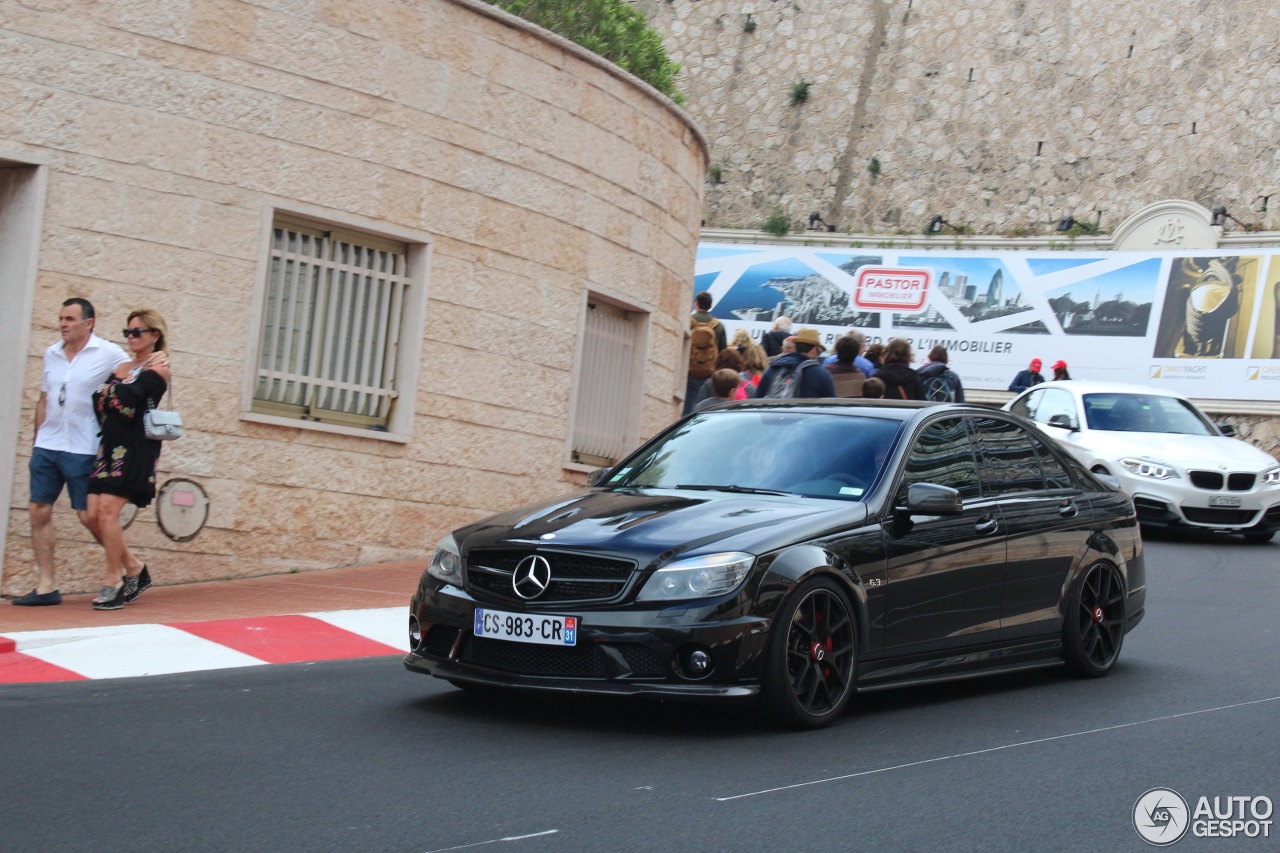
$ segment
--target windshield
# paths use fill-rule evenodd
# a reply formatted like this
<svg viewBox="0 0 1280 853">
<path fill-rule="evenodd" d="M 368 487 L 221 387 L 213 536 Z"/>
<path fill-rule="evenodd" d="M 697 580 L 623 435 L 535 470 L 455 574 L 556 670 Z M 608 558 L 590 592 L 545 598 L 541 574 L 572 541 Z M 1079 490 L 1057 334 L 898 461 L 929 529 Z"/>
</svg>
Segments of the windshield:
<svg viewBox="0 0 1280 853">
<path fill-rule="evenodd" d="M 609 487 L 694 488 L 733 491 L 763 491 L 860 501 L 876 482 L 901 428 L 900 420 L 843 414 L 765 411 L 724 411 L 699 414 L 623 465 L 602 485 Z"/>
<path fill-rule="evenodd" d="M 1189 435 L 1218 435 L 1217 429 L 1189 402 L 1177 398 L 1136 393 L 1093 393 L 1084 395 L 1085 416 L 1088 427 L 1095 430 L 1182 434 Z"/>
</svg>

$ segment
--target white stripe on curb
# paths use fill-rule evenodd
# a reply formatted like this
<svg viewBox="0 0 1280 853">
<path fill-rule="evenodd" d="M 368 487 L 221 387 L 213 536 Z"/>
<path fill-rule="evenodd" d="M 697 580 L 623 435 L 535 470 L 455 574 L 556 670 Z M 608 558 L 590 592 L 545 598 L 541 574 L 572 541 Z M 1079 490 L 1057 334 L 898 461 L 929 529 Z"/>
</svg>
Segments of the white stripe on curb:
<svg viewBox="0 0 1280 853">
<path fill-rule="evenodd" d="M 260 665 L 265 661 L 165 625 L 155 623 L 14 633 L 6 635 L 16 643 L 17 651 L 93 679 L 116 678 Z"/>
</svg>

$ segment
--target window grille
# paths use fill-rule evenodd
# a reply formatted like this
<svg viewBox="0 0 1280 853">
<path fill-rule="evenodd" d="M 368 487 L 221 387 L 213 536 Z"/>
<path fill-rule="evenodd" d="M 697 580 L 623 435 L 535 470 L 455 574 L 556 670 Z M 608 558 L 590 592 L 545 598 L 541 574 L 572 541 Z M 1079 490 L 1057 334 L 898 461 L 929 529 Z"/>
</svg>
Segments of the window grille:
<svg viewBox="0 0 1280 853">
<path fill-rule="evenodd" d="M 611 465 L 623 456 L 628 442 L 627 429 L 630 404 L 635 397 L 632 385 L 632 375 L 638 336 L 637 322 L 640 316 L 598 301 L 588 301 L 584 326 L 579 383 L 574 415 L 571 458 L 574 463 L 599 466 Z"/>
<path fill-rule="evenodd" d="M 331 230 L 277 216 L 274 224 L 271 257 L 252 411 L 259 413 L 386 430 L 397 392 L 395 371 L 402 315 L 409 285 L 407 245 L 369 235 Z"/>
</svg>

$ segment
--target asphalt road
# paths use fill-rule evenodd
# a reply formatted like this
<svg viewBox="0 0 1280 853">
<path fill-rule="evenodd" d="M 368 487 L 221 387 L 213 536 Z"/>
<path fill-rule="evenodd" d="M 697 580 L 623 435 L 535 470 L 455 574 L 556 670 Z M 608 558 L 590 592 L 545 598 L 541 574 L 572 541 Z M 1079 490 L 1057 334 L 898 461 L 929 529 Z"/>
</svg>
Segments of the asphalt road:
<svg viewBox="0 0 1280 853">
<path fill-rule="evenodd" d="M 1056 671 L 867 695 L 833 728 L 804 734 L 766 730 L 735 711 L 696 706 L 475 696 L 403 669 L 396 658 L 267 667 L 108 681 L 0 686 L 0 848 L 6 851 L 509 851 L 1020 851 L 1114 851 L 1151 849 L 1133 829 L 1133 804 L 1148 789 L 1169 786 L 1194 805 L 1198 797 L 1265 796 L 1280 803 L 1280 670 L 1276 628 L 1280 586 L 1280 545 L 1149 539 L 1148 617 L 1127 639 L 1119 666 L 1104 680 L 1078 682 Z M 1280 816 L 1275 814 L 1270 839 L 1184 837 L 1173 850 L 1276 850 Z"/>
</svg>

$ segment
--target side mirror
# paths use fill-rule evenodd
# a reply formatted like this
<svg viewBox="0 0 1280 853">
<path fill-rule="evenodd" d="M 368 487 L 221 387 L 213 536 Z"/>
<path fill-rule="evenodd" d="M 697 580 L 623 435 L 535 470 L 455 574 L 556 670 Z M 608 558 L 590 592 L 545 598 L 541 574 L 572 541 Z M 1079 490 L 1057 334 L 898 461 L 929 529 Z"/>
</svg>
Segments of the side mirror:
<svg viewBox="0 0 1280 853">
<path fill-rule="evenodd" d="M 1048 426 L 1069 430 L 1073 432 L 1079 431 L 1079 427 L 1071 416 L 1066 414 L 1052 414 L 1048 421 Z"/>
<path fill-rule="evenodd" d="M 1236 433 L 1234 426 L 1226 423 L 1218 423 L 1216 426 L 1224 437 L 1235 437 Z"/>
<path fill-rule="evenodd" d="M 604 479 L 606 475 L 611 469 L 607 468 L 599 468 L 590 472 L 587 476 L 586 484 L 589 488 L 597 485 Z"/>
<path fill-rule="evenodd" d="M 902 510 L 912 515 L 957 515 L 963 513 L 963 504 L 959 491 L 953 488 L 931 483 L 917 483 L 909 486 L 906 507 Z"/>
</svg>

